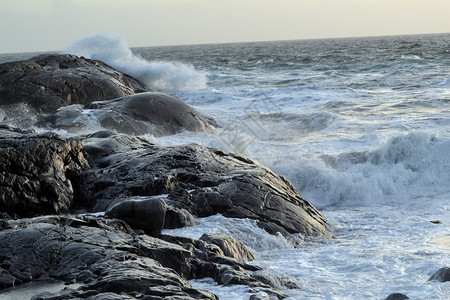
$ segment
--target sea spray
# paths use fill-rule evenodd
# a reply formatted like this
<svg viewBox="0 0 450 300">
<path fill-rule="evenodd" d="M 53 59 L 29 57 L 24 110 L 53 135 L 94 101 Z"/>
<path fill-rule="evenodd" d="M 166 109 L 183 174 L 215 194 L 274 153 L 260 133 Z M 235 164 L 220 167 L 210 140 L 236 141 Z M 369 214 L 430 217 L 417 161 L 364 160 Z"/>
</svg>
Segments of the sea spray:
<svg viewBox="0 0 450 300">
<path fill-rule="evenodd" d="M 63 52 L 102 61 L 120 71 L 133 76 L 142 81 L 151 89 L 162 90 L 189 90 L 202 89 L 207 86 L 207 78 L 206 73 L 197 70 L 191 65 L 178 62 L 156 61 L 148 61 L 138 56 L 133 54 L 123 37 L 117 35 L 107 34 L 98 34 L 91 36 L 85 37 L 66 48 Z"/>
</svg>

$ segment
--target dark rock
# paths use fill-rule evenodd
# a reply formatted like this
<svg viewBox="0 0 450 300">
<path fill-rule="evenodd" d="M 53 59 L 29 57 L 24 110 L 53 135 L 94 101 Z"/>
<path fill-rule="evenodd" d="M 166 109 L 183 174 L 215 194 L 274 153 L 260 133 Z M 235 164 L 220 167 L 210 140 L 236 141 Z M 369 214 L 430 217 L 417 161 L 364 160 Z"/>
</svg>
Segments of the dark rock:
<svg viewBox="0 0 450 300">
<path fill-rule="evenodd" d="M 188 269 L 190 253 L 177 245 L 149 237 L 136 236 L 122 223 L 116 220 L 86 216 L 71 217 L 67 216 L 47 216 L 31 219 L 11 220 L 7 221 L 7 229 L 0 231 L 0 257 L 11 262 L 9 268 L 0 267 L 0 273 L 3 279 L 1 289 L 43 279 L 62 280 L 66 283 L 78 282 L 80 288 L 63 290 L 56 293 L 37 294 L 36 299 L 70 299 L 85 296 L 88 292 L 90 297 L 104 295 L 111 293 L 130 297 L 135 295 L 178 297 L 182 299 L 217 299 L 213 294 L 193 289 L 187 281 L 172 269 L 162 266 L 158 259 L 162 261 L 176 261 L 183 264 Z M 182 259 L 175 259 L 181 255 Z"/>
<path fill-rule="evenodd" d="M 105 128 L 116 132 L 135 135 L 150 134 L 157 136 L 162 136 L 174 134 L 184 130 L 196 132 L 201 131 L 207 132 L 214 129 L 203 116 L 185 103 L 177 99 L 161 93 L 151 92 L 137 94 L 112 100 L 94 102 L 85 106 L 85 109 L 89 109 L 89 113 L 83 110 L 81 105 L 73 105 L 59 108 L 55 113 L 41 116 L 38 120 L 37 126 L 47 128 L 54 128 L 63 129 L 72 133 L 78 133 L 96 126 Z"/>
<path fill-rule="evenodd" d="M 5 105 L 15 105 L 19 103 L 25 103 L 38 113 L 52 113 L 60 107 L 72 104 L 87 104 L 95 101 L 112 99 L 129 95 L 148 90 L 144 84 L 133 78 L 117 71 L 102 62 L 66 54 L 64 55 L 46 55 L 33 58 L 28 61 L 11 62 L 0 65 L 0 104 Z"/>
<path fill-rule="evenodd" d="M 111 203 L 119 198 L 168 194 L 166 203 L 170 206 L 182 209 L 197 217 L 204 217 L 220 213 L 227 217 L 255 219 L 265 223 L 267 228 L 283 228 L 286 235 L 297 233 L 307 236 L 333 236 L 327 228 L 326 219 L 309 203 L 301 197 L 290 182 L 255 161 L 236 155 L 228 155 L 216 150 L 193 144 L 180 146 L 163 147 L 148 143 L 146 140 L 118 134 L 98 133 L 82 139 L 93 168 L 83 173 L 83 188 L 86 199 L 96 199 L 89 204 L 92 211 L 104 211 Z"/>
<path fill-rule="evenodd" d="M 429 279 L 430 280 L 434 280 L 442 282 L 446 282 L 450 281 L 450 267 L 444 267 L 435 272 Z"/>
<path fill-rule="evenodd" d="M 196 220 L 194 216 L 185 209 L 181 208 L 174 207 L 170 205 L 167 207 L 165 223 L 164 224 L 164 228 L 169 229 L 181 228 L 195 225 L 196 224 Z"/>
<path fill-rule="evenodd" d="M 217 299 L 214 295 L 208 292 L 192 288 L 187 280 L 195 278 L 213 277 L 220 285 L 245 284 L 255 294 L 263 292 L 279 299 L 286 298 L 285 294 L 279 290 L 281 279 L 268 280 L 259 274 L 252 274 L 261 269 L 229 257 L 222 256 L 223 251 L 216 245 L 200 240 L 169 236 L 161 236 L 164 240 L 146 235 L 137 235 L 122 221 L 102 217 L 61 215 L 38 217 L 29 219 L 7 220 L 0 233 L 0 256 L 4 262 L 0 265 L 0 291 L 29 282 L 63 282 L 69 286 L 56 292 L 39 293 L 32 299 L 71 299 L 78 298 L 101 299 L 158 299 L 162 298 L 181 299 Z M 210 238 L 217 244 L 226 245 L 232 240 L 229 236 L 221 235 Z M 248 252 L 245 248 L 239 251 Z"/>
<path fill-rule="evenodd" d="M 162 240 L 143 235 L 136 238 L 133 244 L 137 249 L 147 257 L 152 258 L 158 261 L 162 266 L 170 268 L 177 272 L 181 276 L 184 278 L 190 278 L 191 271 L 190 260 L 193 252 L 187 250 L 181 246 L 173 243 L 166 242 Z"/>
<path fill-rule="evenodd" d="M 247 285 L 255 290 L 260 292 L 264 292 L 273 297 L 273 299 L 283 299 L 288 297 L 287 295 L 281 292 L 275 288 L 259 281 L 259 280 L 252 276 L 245 270 L 241 268 L 230 268 L 219 266 L 213 276 L 214 280 L 220 284 L 227 285 Z"/>
<path fill-rule="evenodd" d="M 390 294 L 385 300 L 395 300 L 410 299 L 409 297 L 403 294 L 399 293 L 392 293 L 394 294 Z"/>
<path fill-rule="evenodd" d="M 429 222 L 432 222 L 430 223 L 437 224 L 442 224 L 444 223 L 440 220 L 433 220 Z"/>
<path fill-rule="evenodd" d="M 0 131 L 0 211 L 4 213 L 13 214 L 17 216 L 33 216 L 43 214 L 62 213 L 67 211 L 72 204 L 75 196 L 77 183 L 82 171 L 89 167 L 81 142 L 74 139 L 68 139 L 51 133 L 41 134 L 29 134 L 22 131 L 12 130 L 2 127 Z"/>
<path fill-rule="evenodd" d="M 46 114 L 39 117 L 35 125 L 42 128 L 55 129 L 60 129 L 65 130 L 70 133 L 78 133 L 82 132 L 88 128 L 88 126 L 93 127 L 93 122 L 96 122 L 91 120 L 89 115 L 83 113 L 83 106 L 79 104 L 75 104 L 56 109 L 58 110 L 52 114 Z"/>
<path fill-rule="evenodd" d="M 111 217 L 120 219 L 125 221 L 133 228 L 142 229 L 148 234 L 159 234 L 164 226 L 166 211 L 166 204 L 161 198 L 155 197 L 147 197 L 141 198 L 128 199 L 120 202 L 109 207 L 105 214 Z"/>
<path fill-rule="evenodd" d="M 162 136 L 174 134 L 184 130 L 196 132 L 203 131 L 211 131 L 213 128 L 203 116 L 185 103 L 173 97 L 161 93 L 151 92 L 147 92 L 113 100 L 96 102 L 87 105 L 86 108 L 91 109 L 93 114 L 104 128 L 127 134 L 141 135 L 150 133 L 155 136 Z"/>
</svg>

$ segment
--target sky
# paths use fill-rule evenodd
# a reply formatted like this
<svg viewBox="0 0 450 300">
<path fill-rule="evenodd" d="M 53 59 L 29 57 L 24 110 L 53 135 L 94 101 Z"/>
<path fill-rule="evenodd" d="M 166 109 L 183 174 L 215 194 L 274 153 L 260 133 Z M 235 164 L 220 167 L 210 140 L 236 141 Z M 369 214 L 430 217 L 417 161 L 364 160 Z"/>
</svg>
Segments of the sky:
<svg viewBox="0 0 450 300">
<path fill-rule="evenodd" d="M 130 47 L 145 46 L 195 44 L 302 39 L 432 33 L 450 33 L 450 0 L 203 0 L 0 0 L 0 53 L 6 53 L 62 50 L 74 42 L 84 37 L 101 33 L 109 33 L 123 36 Z"/>
</svg>

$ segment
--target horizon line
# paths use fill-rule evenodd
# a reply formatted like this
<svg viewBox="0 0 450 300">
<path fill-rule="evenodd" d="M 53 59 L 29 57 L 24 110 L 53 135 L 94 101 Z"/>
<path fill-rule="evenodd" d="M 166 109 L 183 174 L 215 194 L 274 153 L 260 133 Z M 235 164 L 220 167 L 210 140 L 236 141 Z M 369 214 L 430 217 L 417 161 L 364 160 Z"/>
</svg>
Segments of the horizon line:
<svg viewBox="0 0 450 300">
<path fill-rule="evenodd" d="M 165 44 L 146 46 L 127 46 L 131 49 L 135 48 L 168 47 L 196 46 L 213 45 L 237 44 L 244 43 L 261 43 L 299 41 L 325 40 L 342 39 L 374 38 L 405 36 L 433 35 L 441 35 L 450 34 L 450 32 L 436 32 L 432 33 L 415 33 L 395 34 L 373 35 L 349 36 L 331 37 L 309 38 L 280 39 L 270 40 L 259 40 L 241 41 L 219 42 L 192 43 L 178 44 Z M 17 54 L 40 53 L 57 53 L 63 51 L 62 49 L 58 50 L 39 50 L 33 51 L 11 52 L 1 52 L 0 55 Z"/>
</svg>

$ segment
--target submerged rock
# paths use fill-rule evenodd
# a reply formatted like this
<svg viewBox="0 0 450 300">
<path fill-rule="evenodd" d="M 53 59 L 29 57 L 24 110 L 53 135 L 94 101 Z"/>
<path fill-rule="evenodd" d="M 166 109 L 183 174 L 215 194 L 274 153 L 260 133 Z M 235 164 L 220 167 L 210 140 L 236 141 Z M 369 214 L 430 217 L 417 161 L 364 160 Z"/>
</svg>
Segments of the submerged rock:
<svg viewBox="0 0 450 300">
<path fill-rule="evenodd" d="M 0 212 L 6 213 L 18 216 L 34 216 L 44 214 L 66 213 L 73 202 L 78 180 L 82 172 L 89 167 L 81 142 L 75 139 L 68 139 L 51 133 L 41 134 L 35 134 L 24 131 L 20 131 L 5 127 L 0 127 Z"/>
<path fill-rule="evenodd" d="M 0 65 L 0 105 L 16 105 L 24 102 L 38 113 L 53 113 L 60 107 L 72 104 L 87 104 L 95 101 L 112 99 L 129 95 L 148 90 L 146 86 L 137 80 L 110 67 L 103 62 L 67 54 L 63 55 L 44 55 L 33 58 L 28 61 L 21 61 L 5 63 Z"/>
<path fill-rule="evenodd" d="M 228 155 L 220 151 L 193 144 L 180 146 L 164 147 L 151 144 L 145 140 L 124 135 L 103 132 L 88 136 L 83 140 L 93 168 L 83 173 L 82 189 L 88 206 L 94 211 L 105 211 L 117 198 L 167 194 L 166 204 L 184 210 L 197 217 L 204 217 L 220 213 L 227 217 L 257 219 L 259 226 L 274 234 L 279 228 L 281 233 L 287 235 L 299 233 L 305 236 L 333 236 L 327 228 L 326 219 L 309 203 L 301 197 L 290 182 L 253 160 L 237 155 Z"/>
</svg>

